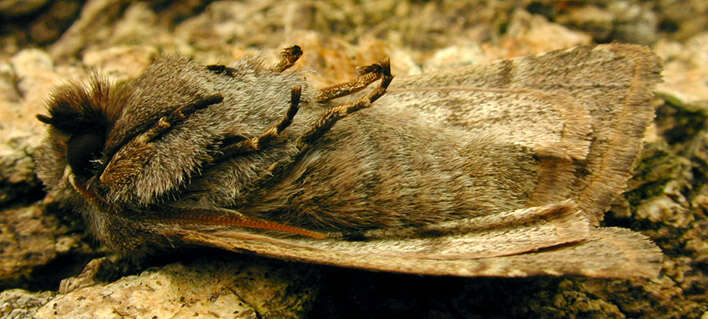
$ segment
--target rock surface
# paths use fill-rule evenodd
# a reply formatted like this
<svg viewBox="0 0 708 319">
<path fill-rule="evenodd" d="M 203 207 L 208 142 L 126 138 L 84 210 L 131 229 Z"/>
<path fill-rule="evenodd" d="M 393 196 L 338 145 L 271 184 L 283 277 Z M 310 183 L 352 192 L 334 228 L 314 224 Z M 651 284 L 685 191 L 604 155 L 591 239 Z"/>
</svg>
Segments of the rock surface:
<svg viewBox="0 0 708 319">
<path fill-rule="evenodd" d="M 11 1 L 0 2 L 0 14 L 12 15 L 0 38 L 0 204 L 0 318 L 57 318 L 179 317 L 276 318 L 405 317 L 448 318 L 473 317 L 708 318 L 708 126 L 708 8 L 703 1 L 594 1 L 590 4 L 550 1 L 507 1 L 463 3 L 380 1 L 295 1 L 285 4 L 275 1 L 175 1 L 138 2 L 97 0 L 85 2 L 64 1 L 64 10 L 48 3 L 8 14 Z M 653 280 L 613 280 L 543 277 L 518 279 L 417 277 L 284 262 L 232 254 L 183 255 L 123 274 L 94 279 L 90 269 L 80 272 L 90 259 L 107 254 L 85 235 L 80 218 L 46 198 L 33 172 L 32 154 L 41 141 L 43 128 L 33 116 L 44 111 L 44 100 L 55 85 L 85 79 L 96 68 L 117 82 L 138 75 L 158 54 L 181 54 L 204 63 L 225 63 L 262 50 L 273 59 L 281 48 L 298 43 L 306 52 L 296 67 L 306 66 L 321 86 L 352 78 L 355 67 L 391 55 L 394 74 L 411 74 L 468 63 L 476 63 L 599 41 L 627 41 L 649 45 L 665 60 L 664 82 L 658 89 L 656 125 L 647 133 L 647 143 L 630 188 L 607 215 L 605 224 L 632 228 L 651 237 L 667 255 L 660 278 Z"/>
<path fill-rule="evenodd" d="M 111 283 L 99 283 L 63 293 L 44 304 L 36 313 L 36 318 L 136 318 L 178 318 L 195 317 L 218 318 L 301 318 L 309 308 L 316 291 L 297 283 L 308 275 L 302 272 L 296 274 L 287 268 L 285 263 L 270 268 L 267 263 L 251 264 L 236 260 L 202 259 L 185 265 L 180 263 L 171 264 L 158 268 L 146 270 L 137 275 L 123 277 Z M 296 281 L 290 277 L 300 276 Z"/>
</svg>

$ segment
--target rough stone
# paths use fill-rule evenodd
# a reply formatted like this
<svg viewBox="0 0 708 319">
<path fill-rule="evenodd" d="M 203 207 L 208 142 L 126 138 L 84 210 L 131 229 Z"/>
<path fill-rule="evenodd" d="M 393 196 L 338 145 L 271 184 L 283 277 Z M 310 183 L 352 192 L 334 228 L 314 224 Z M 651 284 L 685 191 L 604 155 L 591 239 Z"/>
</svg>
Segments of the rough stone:
<svg viewBox="0 0 708 319">
<path fill-rule="evenodd" d="M 656 52 L 664 61 L 664 83 L 659 85 L 658 90 L 661 95 L 666 99 L 670 99 L 672 103 L 677 104 L 691 105 L 708 110 L 708 31 L 697 35 L 687 40 L 685 44 L 679 42 L 668 40 L 659 41 L 656 46 Z"/>
<path fill-rule="evenodd" d="M 9 289 L 4 291 L 0 292 L 0 318 L 7 319 L 34 319 L 36 311 L 54 297 L 55 293 L 47 291 L 36 293 L 32 293 L 25 290 L 17 289 Z"/>
<path fill-rule="evenodd" d="M 302 318 L 308 311 L 317 290 L 301 284 L 301 278 L 294 279 L 295 272 L 280 265 L 270 267 L 265 263 L 246 263 L 233 260 L 226 261 L 202 259 L 188 264 L 172 264 L 159 268 L 147 270 L 138 275 L 128 276 L 111 283 L 106 283 L 80 288 L 64 294 L 59 294 L 36 312 L 36 318 L 116 318 L 121 317 L 144 318 L 177 318 L 196 317 L 237 318 Z"/>
<path fill-rule="evenodd" d="M 523 10 L 517 10 L 510 19 L 507 33 L 503 35 L 497 45 L 488 44 L 483 46 L 490 60 L 493 60 L 518 56 L 532 55 L 543 52 L 558 49 L 566 48 L 591 43 L 591 38 L 589 35 L 579 32 L 571 30 L 561 25 L 549 22 L 545 17 L 531 14 Z"/>
</svg>

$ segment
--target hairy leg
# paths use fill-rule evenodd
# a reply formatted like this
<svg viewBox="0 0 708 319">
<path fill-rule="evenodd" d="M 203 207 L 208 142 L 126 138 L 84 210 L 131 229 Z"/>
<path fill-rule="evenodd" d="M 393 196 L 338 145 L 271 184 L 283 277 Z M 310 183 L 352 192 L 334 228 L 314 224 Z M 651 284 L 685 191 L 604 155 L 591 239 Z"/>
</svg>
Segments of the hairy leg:
<svg viewBox="0 0 708 319">
<path fill-rule="evenodd" d="M 376 73 L 374 76 L 382 79 L 379 86 L 368 94 L 355 101 L 335 106 L 331 108 L 305 133 L 300 137 L 296 141 L 299 151 L 296 155 L 273 164 L 269 169 L 273 176 L 277 176 L 289 169 L 291 165 L 297 161 L 301 155 L 305 153 L 310 147 L 315 142 L 332 128 L 337 121 L 358 110 L 370 107 L 372 103 L 382 96 L 391 82 L 393 78 L 390 71 L 390 62 L 387 60 L 379 64 L 372 65 L 366 68 Z M 349 83 L 362 83 L 360 78 Z M 359 90 L 350 91 L 350 94 Z"/>
<path fill-rule="evenodd" d="M 280 55 L 281 59 L 278 63 L 267 69 L 277 73 L 281 73 L 294 65 L 296 61 L 300 58 L 303 52 L 299 46 L 295 45 L 294 46 L 286 48 L 282 50 Z M 219 64 L 215 64 L 213 65 L 207 65 L 207 69 L 217 74 L 222 74 L 228 76 L 233 77 L 237 71 L 236 69 L 223 65 Z"/>
<path fill-rule="evenodd" d="M 347 82 L 334 85 L 320 90 L 317 99 L 318 102 L 322 102 L 355 93 L 365 88 L 370 84 L 383 77 L 387 76 L 391 77 L 390 68 L 390 62 L 387 60 L 384 62 L 357 68 L 357 72 L 358 76 L 354 80 Z"/>
<path fill-rule="evenodd" d="M 291 89 L 291 97 L 290 106 L 285 116 L 277 123 L 266 130 L 259 136 L 239 141 L 229 145 L 224 146 L 221 150 L 222 154 L 219 159 L 223 160 L 223 159 L 260 150 L 276 137 L 291 124 L 294 117 L 298 111 L 299 107 L 301 92 L 301 87 L 296 87 Z"/>
</svg>

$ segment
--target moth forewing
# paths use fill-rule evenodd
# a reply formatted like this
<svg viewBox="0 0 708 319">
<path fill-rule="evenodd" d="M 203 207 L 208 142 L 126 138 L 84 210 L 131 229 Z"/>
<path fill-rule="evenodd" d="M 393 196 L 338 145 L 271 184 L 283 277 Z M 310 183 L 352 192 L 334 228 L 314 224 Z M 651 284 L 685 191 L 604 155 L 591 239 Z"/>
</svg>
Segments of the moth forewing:
<svg viewBox="0 0 708 319">
<path fill-rule="evenodd" d="M 378 271 L 386 271 L 427 275 L 521 277 L 539 275 L 580 275 L 603 278 L 612 277 L 656 277 L 661 267 L 662 255 L 660 249 L 643 235 L 621 228 L 590 228 L 586 238 L 577 242 L 543 248 L 523 253 L 490 257 L 477 257 L 459 255 L 443 258 L 434 251 L 419 253 L 402 252 L 389 250 L 393 245 L 377 245 L 376 241 L 366 244 L 349 245 L 345 242 L 332 243 L 332 247 L 324 247 L 301 241 L 270 237 L 266 235 L 235 230 L 207 230 L 199 228 L 187 228 L 171 229 L 169 233 L 188 242 L 217 247 L 235 251 L 245 251 L 277 258 Z M 407 248 L 407 242 L 403 239 L 398 246 Z M 369 246 L 363 251 L 358 250 L 362 246 Z"/>
<path fill-rule="evenodd" d="M 359 235 L 367 240 L 356 241 L 346 240 L 335 234 L 323 239 L 299 238 L 284 234 L 256 232 L 247 229 L 235 230 L 230 227 L 208 228 L 186 225 L 182 228 L 186 230 L 197 230 L 214 233 L 223 238 L 244 239 L 260 236 L 261 240 L 279 245 L 284 249 L 289 246 L 304 247 L 321 251 L 334 251 L 354 255 L 372 255 L 435 259 L 471 259 L 519 254 L 564 244 L 579 242 L 589 238 L 591 231 L 589 223 L 580 213 L 576 205 L 569 200 L 544 206 L 517 210 L 489 216 L 467 218 L 427 225 L 422 227 L 374 230 L 364 232 Z"/>
<path fill-rule="evenodd" d="M 486 64 L 465 66 L 452 70 L 442 70 L 433 74 L 425 74 L 398 79 L 392 86 L 392 91 L 401 88 L 408 90 L 436 87 L 534 90 L 557 96 L 557 105 L 573 117 L 583 117 L 588 113 L 592 131 L 588 138 L 592 140 L 586 160 L 575 169 L 576 181 L 570 189 L 571 195 L 594 222 L 598 223 L 613 198 L 624 190 L 626 180 L 630 177 L 631 167 L 642 146 L 641 139 L 647 126 L 654 116 L 654 110 L 650 103 L 655 85 L 661 81 L 661 60 L 644 46 L 618 44 L 586 46 L 554 51 L 530 57 L 523 57 Z M 450 112 L 447 123 L 465 123 L 467 109 L 450 103 L 435 108 L 439 112 Z M 513 122 L 528 129 L 509 130 L 516 132 L 533 132 L 534 121 L 546 118 L 541 114 L 515 117 Z M 417 109 L 426 108 L 428 103 L 411 104 Z M 571 123 L 584 123 L 575 120 Z M 566 103 L 570 99 L 575 103 Z M 580 105 L 580 109 L 572 105 Z"/>
</svg>

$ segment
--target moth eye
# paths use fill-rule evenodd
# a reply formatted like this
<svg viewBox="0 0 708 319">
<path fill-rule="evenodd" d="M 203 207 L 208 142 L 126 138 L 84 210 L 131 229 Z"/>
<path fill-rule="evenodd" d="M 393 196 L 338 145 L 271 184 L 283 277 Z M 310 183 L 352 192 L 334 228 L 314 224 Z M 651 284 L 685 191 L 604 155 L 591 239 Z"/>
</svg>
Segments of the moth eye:
<svg viewBox="0 0 708 319">
<path fill-rule="evenodd" d="M 75 175 L 86 178 L 90 177 L 92 173 L 97 167 L 97 160 L 100 158 L 103 147 L 104 141 L 103 137 L 96 134 L 79 134 L 71 137 L 68 143 L 67 156 L 67 161 Z"/>
</svg>

